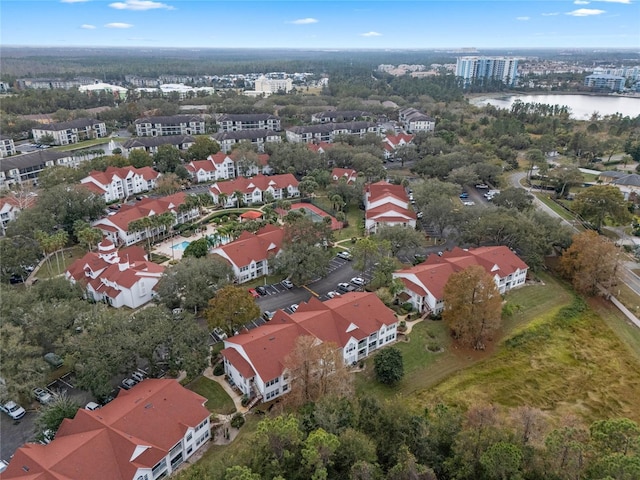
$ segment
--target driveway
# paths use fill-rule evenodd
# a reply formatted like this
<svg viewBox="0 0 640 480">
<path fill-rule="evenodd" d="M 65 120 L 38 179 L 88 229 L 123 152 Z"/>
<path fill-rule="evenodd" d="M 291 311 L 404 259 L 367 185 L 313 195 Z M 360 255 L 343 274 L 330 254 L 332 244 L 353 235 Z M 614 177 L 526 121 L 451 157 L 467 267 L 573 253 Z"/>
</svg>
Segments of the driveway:
<svg viewBox="0 0 640 480">
<path fill-rule="evenodd" d="M 3 413 L 0 414 L 0 458 L 4 460 L 9 461 L 14 452 L 25 443 L 30 441 L 34 441 L 36 433 L 34 425 L 37 413 L 33 410 L 28 409 L 24 417 L 17 421 L 12 420 L 9 416 Z M 23 405 L 26 408 L 30 407 Z"/>
</svg>

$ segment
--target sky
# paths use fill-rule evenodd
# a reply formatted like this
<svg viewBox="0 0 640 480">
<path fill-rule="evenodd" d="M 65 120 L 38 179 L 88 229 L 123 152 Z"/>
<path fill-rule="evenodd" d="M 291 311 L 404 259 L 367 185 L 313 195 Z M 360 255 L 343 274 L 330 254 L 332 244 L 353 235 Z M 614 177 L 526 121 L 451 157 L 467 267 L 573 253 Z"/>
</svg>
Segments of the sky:
<svg viewBox="0 0 640 480">
<path fill-rule="evenodd" d="M 41 46 L 223 48 L 381 49 L 504 48 L 640 48 L 640 0 L 476 0 L 345 0 L 341 1 L 323 0 L 248 1 L 242 0 L 115 0 L 0 0 L 0 45 Z"/>
</svg>

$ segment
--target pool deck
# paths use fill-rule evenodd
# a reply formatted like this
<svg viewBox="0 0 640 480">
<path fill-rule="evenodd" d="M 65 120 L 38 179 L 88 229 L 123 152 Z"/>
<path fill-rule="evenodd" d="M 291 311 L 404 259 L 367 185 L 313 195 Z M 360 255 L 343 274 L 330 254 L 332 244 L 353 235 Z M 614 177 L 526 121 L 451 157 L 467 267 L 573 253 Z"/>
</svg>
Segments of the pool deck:
<svg viewBox="0 0 640 480">
<path fill-rule="evenodd" d="M 207 225 L 206 229 L 201 231 L 200 232 L 189 237 L 185 237 L 181 235 L 176 235 L 169 239 L 155 245 L 154 245 L 152 250 L 156 253 L 169 257 L 170 260 L 181 260 L 185 249 L 171 248 L 174 246 L 178 245 L 183 242 L 192 242 L 201 238 L 207 235 L 213 234 L 216 230 L 215 226 L 211 225 Z M 168 261 L 163 263 L 163 265 L 167 265 Z"/>
</svg>

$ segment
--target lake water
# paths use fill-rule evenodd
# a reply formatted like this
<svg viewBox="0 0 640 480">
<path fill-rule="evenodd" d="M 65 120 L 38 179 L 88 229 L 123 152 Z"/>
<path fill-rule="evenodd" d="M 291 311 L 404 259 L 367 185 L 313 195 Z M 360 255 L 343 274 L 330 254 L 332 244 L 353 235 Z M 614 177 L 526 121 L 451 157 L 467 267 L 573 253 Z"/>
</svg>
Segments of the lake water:
<svg viewBox="0 0 640 480">
<path fill-rule="evenodd" d="M 502 109 L 510 109 L 512 104 L 518 99 L 525 103 L 537 103 L 553 105 L 564 105 L 569 106 L 572 118 L 580 120 L 588 120 L 595 111 L 602 116 L 620 113 L 624 116 L 635 117 L 640 115 L 640 97 L 604 96 L 582 95 L 502 95 L 491 97 L 486 96 L 469 99 L 471 104 L 478 106 L 490 104 Z"/>
</svg>

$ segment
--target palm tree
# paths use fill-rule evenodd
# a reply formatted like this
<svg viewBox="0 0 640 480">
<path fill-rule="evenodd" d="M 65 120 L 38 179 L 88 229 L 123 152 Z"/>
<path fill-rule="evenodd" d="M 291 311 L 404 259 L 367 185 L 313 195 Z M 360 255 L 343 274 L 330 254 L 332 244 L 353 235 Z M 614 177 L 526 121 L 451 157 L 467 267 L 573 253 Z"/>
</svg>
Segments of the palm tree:
<svg viewBox="0 0 640 480">
<path fill-rule="evenodd" d="M 38 229 L 35 233 L 35 237 L 42 250 L 48 264 L 49 268 L 49 272 L 51 275 L 52 270 L 50 258 L 49 254 L 54 252 L 54 247 L 52 239 L 52 236 Z"/>
<path fill-rule="evenodd" d="M 240 208 L 244 206 L 244 193 L 239 190 L 235 190 L 237 191 L 234 191 L 233 196 L 236 200 L 237 202 L 237 207 Z"/>
<path fill-rule="evenodd" d="M 58 273 L 61 272 L 59 259 L 58 252 L 63 249 L 67 243 L 69 239 L 68 233 L 64 230 L 57 231 L 57 233 L 50 237 L 53 243 L 52 247 L 54 250 L 56 257 L 56 261 L 58 269 Z"/>
<path fill-rule="evenodd" d="M 220 193 L 218 197 L 218 203 L 220 207 L 224 207 L 228 201 L 229 195 L 225 193 Z"/>
</svg>

